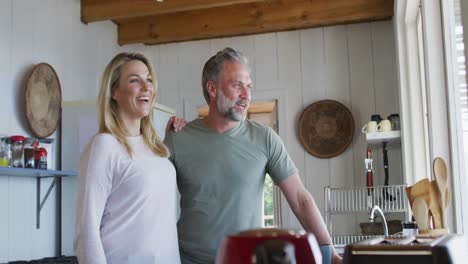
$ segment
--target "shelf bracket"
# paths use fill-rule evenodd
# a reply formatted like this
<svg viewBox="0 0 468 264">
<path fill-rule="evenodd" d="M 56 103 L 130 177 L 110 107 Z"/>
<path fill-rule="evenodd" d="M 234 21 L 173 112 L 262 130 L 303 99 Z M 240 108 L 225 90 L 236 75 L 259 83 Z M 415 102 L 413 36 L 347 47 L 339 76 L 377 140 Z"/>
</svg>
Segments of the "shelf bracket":
<svg viewBox="0 0 468 264">
<path fill-rule="evenodd" d="M 41 178 L 47 178 L 45 177 L 38 177 L 36 182 L 37 186 L 36 195 L 36 229 L 40 229 L 40 215 L 41 211 L 51 192 L 57 181 L 57 177 L 52 177 L 54 178 L 49 187 L 43 199 L 41 201 Z"/>
</svg>

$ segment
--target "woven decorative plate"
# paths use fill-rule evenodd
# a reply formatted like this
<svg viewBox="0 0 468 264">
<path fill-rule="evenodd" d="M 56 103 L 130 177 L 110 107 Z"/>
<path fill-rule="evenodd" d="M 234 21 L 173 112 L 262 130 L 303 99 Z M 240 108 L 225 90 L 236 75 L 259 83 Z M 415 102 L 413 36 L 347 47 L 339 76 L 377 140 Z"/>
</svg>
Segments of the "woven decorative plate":
<svg viewBox="0 0 468 264">
<path fill-rule="evenodd" d="M 338 155 L 345 151 L 352 141 L 354 132 L 354 120 L 350 111 L 342 104 L 333 100 L 322 100 L 309 105 L 303 112 L 299 121 L 299 137 L 302 144 L 309 153 L 319 158 L 330 158 Z"/>
<path fill-rule="evenodd" d="M 61 115 L 61 89 L 59 80 L 55 71 L 52 66 L 46 63 L 40 63 L 34 67 L 30 74 L 26 84 L 25 99 L 25 110 L 28 123 L 34 135 L 39 138 L 44 138 L 50 136 L 57 128 Z"/>
</svg>

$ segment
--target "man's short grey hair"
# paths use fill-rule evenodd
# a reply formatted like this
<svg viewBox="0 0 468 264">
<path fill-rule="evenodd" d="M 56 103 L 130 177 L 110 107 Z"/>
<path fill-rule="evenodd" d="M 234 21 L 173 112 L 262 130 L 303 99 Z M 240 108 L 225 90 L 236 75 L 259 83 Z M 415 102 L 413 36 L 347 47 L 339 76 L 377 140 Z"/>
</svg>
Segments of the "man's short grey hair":
<svg viewBox="0 0 468 264">
<path fill-rule="evenodd" d="M 202 74 L 202 82 L 203 94 L 208 104 L 210 101 L 210 99 L 207 88 L 207 82 L 211 80 L 217 84 L 218 84 L 220 74 L 223 69 L 224 62 L 226 61 L 237 62 L 248 66 L 250 72 L 250 68 L 249 64 L 248 59 L 239 51 L 229 47 L 226 47 L 213 56 L 205 63 Z"/>
</svg>

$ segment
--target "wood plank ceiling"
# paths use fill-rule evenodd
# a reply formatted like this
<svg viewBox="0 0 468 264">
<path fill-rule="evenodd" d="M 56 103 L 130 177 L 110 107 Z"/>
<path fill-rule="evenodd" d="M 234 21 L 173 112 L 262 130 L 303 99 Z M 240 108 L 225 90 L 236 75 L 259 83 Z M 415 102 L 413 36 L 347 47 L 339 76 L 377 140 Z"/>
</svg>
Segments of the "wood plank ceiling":
<svg viewBox="0 0 468 264">
<path fill-rule="evenodd" d="M 134 43 L 143 43 L 147 45 L 184 41 L 223 37 L 261 33 L 361 22 L 391 19 L 393 12 L 393 0 L 165 0 L 161 2 L 156 0 L 81 0 L 81 20 L 86 23 L 97 21 L 112 20 L 118 27 L 118 43 L 122 45 Z"/>
</svg>

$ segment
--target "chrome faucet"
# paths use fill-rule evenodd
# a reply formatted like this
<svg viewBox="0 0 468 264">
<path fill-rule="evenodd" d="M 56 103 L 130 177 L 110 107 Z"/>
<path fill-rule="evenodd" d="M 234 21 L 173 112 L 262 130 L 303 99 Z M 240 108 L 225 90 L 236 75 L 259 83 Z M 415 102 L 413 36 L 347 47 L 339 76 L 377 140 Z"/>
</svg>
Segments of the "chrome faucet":
<svg viewBox="0 0 468 264">
<path fill-rule="evenodd" d="M 375 215 L 374 217 L 375 212 L 379 212 L 378 213 L 382 219 L 382 222 L 384 230 L 384 236 L 388 236 L 388 227 L 386 219 L 383 212 L 379 206 L 378 205 L 374 205 L 371 210 L 369 216 L 370 222 L 374 222 Z"/>
</svg>

